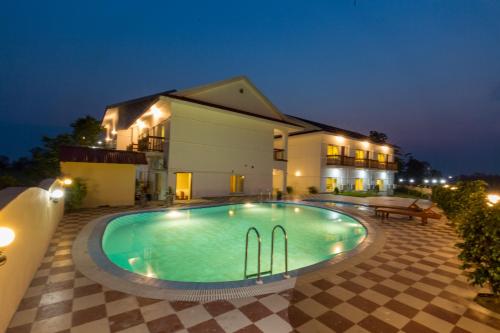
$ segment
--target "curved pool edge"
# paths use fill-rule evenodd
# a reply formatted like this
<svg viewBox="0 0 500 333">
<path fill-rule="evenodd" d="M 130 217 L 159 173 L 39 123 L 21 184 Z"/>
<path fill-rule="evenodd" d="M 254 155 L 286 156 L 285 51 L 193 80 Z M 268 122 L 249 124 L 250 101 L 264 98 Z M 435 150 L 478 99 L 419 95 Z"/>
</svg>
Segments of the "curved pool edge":
<svg viewBox="0 0 500 333">
<path fill-rule="evenodd" d="M 385 237 L 376 225 L 367 222 L 362 216 L 338 207 L 333 208 L 322 205 L 324 204 L 299 201 L 265 201 L 269 203 L 282 203 L 315 207 L 337 212 L 348 215 L 360 223 L 366 229 L 366 238 L 353 249 L 339 254 L 330 259 L 313 264 L 290 272 L 291 278 L 285 280 L 281 274 L 262 277 L 264 284 L 259 285 L 255 283 L 255 279 L 221 282 L 186 282 L 162 280 L 145 276 L 122 269 L 108 259 L 102 248 L 102 237 L 107 224 L 116 218 L 125 215 L 174 209 L 178 210 L 230 205 L 235 203 L 195 205 L 157 209 L 137 210 L 103 216 L 90 222 L 80 231 L 73 245 L 73 259 L 76 269 L 89 278 L 109 288 L 142 297 L 171 300 L 198 301 L 206 301 L 254 296 L 263 294 L 280 292 L 294 287 L 296 283 L 309 280 L 314 277 L 335 274 L 335 267 L 346 266 L 341 264 L 350 263 L 369 249 L 369 257 L 378 252 L 385 242 Z"/>
</svg>

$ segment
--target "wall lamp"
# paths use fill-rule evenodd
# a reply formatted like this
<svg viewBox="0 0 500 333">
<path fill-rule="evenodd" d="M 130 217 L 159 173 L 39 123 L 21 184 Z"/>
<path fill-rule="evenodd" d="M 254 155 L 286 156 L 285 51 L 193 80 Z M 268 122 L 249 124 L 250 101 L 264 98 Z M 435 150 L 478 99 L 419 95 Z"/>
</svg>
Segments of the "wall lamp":
<svg viewBox="0 0 500 333">
<path fill-rule="evenodd" d="M 60 189 L 56 189 L 50 193 L 50 199 L 55 203 L 57 203 L 64 195 L 64 191 Z"/>
<path fill-rule="evenodd" d="M 12 243 L 15 238 L 15 234 L 12 229 L 5 227 L 0 227 L 0 266 L 4 265 L 6 263 L 7 259 L 6 255 L 3 253 L 4 249 L 5 248 Z"/>
</svg>

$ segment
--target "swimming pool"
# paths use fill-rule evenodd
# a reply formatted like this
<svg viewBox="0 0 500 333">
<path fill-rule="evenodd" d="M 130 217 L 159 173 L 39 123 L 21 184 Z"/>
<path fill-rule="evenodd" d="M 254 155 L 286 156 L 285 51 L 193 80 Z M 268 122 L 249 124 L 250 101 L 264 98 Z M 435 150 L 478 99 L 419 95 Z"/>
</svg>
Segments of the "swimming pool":
<svg viewBox="0 0 500 333">
<path fill-rule="evenodd" d="M 326 209 L 304 205 L 287 203 L 253 203 L 210 207 L 135 213 L 117 217 L 109 222 L 102 237 L 102 248 L 104 253 L 112 263 L 125 270 L 141 275 L 169 281 L 194 282 L 212 282 L 237 281 L 244 280 L 245 236 L 249 227 L 254 227 L 259 231 L 262 241 L 262 271 L 269 271 L 271 250 L 271 233 L 274 226 L 279 225 L 284 227 L 288 235 L 288 270 L 292 271 L 330 259 L 339 253 L 352 250 L 366 238 L 366 229 L 354 218 L 341 213 Z M 283 235 L 277 232 L 275 236 L 274 266 L 273 274 L 285 272 L 284 243 Z M 257 273 L 257 239 L 252 233 L 249 238 L 249 249 L 248 272 Z"/>
</svg>

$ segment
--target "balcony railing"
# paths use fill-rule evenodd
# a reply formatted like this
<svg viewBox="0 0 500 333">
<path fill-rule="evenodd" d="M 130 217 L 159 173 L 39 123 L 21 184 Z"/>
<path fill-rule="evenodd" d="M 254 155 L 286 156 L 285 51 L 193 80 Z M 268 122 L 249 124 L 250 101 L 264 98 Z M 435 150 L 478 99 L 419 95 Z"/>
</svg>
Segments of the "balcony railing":
<svg viewBox="0 0 500 333">
<path fill-rule="evenodd" d="M 327 165 L 331 165 L 350 166 L 357 167 L 378 169 L 387 170 L 397 170 L 397 164 L 394 162 L 379 162 L 378 160 L 364 159 L 360 159 L 352 157 L 339 155 L 327 155 L 327 162 L 326 160 Z"/>
<path fill-rule="evenodd" d="M 133 151 L 150 152 L 163 152 L 164 148 L 165 139 L 164 137 L 154 136 L 146 136 L 144 137 L 139 139 L 137 143 L 135 144 L 130 144 L 127 148 L 127 150 Z"/>
<path fill-rule="evenodd" d="M 274 160 L 277 161 L 288 161 L 285 158 L 285 153 L 284 149 L 279 149 L 275 148 L 274 151 Z"/>
</svg>

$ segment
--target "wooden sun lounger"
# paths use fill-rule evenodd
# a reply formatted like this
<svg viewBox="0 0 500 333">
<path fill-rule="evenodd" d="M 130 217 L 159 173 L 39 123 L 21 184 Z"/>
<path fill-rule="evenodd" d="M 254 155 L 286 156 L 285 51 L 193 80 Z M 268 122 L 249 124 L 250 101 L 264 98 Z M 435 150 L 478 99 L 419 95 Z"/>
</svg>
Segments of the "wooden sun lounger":
<svg viewBox="0 0 500 333">
<path fill-rule="evenodd" d="M 376 214 L 380 216 L 382 221 L 389 218 L 390 214 L 402 215 L 410 217 L 420 217 L 423 225 L 427 224 L 428 217 L 429 218 L 439 219 L 442 216 L 431 209 L 435 207 L 435 204 L 432 204 L 429 208 L 418 210 L 413 209 L 383 208 L 376 208 Z"/>
<path fill-rule="evenodd" d="M 389 209 L 402 209 L 407 210 L 422 211 L 422 208 L 417 205 L 417 202 L 421 199 L 415 199 L 410 205 L 406 206 L 397 206 L 377 205 L 373 205 L 373 206 L 375 209 L 375 216 L 378 216 L 379 214 L 379 210 L 380 208 Z"/>
</svg>

